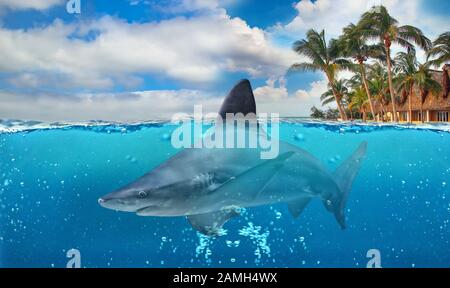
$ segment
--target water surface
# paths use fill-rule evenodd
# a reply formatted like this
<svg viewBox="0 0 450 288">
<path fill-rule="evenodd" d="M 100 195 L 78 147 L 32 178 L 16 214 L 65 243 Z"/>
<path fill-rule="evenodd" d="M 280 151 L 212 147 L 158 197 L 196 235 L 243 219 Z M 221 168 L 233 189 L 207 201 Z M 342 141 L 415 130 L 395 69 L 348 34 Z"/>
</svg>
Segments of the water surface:
<svg viewBox="0 0 450 288">
<path fill-rule="evenodd" d="M 280 139 L 304 149 L 321 160 L 330 170 L 334 170 L 363 141 L 368 141 L 368 151 L 360 172 L 354 183 L 346 209 L 348 228 L 342 232 L 331 213 L 326 212 L 319 200 L 314 200 L 298 219 L 293 219 L 284 204 L 245 209 L 242 217 L 234 218 L 225 225 L 226 235 L 213 239 L 199 235 L 183 217 L 169 218 L 139 217 L 131 213 L 116 212 L 102 208 L 96 203 L 99 197 L 141 176 L 176 153 L 170 142 L 170 133 L 178 126 L 163 122 L 152 122 L 128 124 L 97 122 L 72 124 L 13 121 L 0 120 L 0 267 L 65 267 L 68 260 L 65 253 L 72 248 L 80 250 L 82 267 L 365 267 L 368 260 L 366 254 L 369 249 L 379 249 L 383 267 L 450 267 L 450 131 L 449 126 L 405 126 L 325 123 L 291 119 L 285 119 L 280 125 Z"/>
</svg>

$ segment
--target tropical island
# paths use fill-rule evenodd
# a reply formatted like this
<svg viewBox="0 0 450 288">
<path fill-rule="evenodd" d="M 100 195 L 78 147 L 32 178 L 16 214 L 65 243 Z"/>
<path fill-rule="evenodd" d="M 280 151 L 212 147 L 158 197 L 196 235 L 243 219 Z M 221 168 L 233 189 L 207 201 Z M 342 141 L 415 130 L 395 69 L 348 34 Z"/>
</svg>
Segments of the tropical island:
<svg viewBox="0 0 450 288">
<path fill-rule="evenodd" d="M 401 25 L 384 6 L 375 6 L 362 15 L 356 24 L 351 23 L 343 29 L 342 34 L 336 39 L 326 40 L 325 31 L 308 30 L 306 38 L 295 42 L 292 49 L 300 55 L 307 57 L 311 61 L 292 64 L 289 72 L 304 71 L 320 71 L 324 73 L 328 82 L 328 90 L 321 95 L 322 107 L 333 102 L 338 109 L 329 108 L 326 112 L 312 106 L 311 111 L 311 118 L 348 120 L 361 119 L 365 121 L 420 122 L 448 122 L 450 111 L 449 82 L 450 64 L 450 31 L 444 32 L 432 42 L 419 28 L 409 25 Z M 425 52 L 426 59 L 424 63 L 419 62 L 416 48 Z M 347 79 L 338 77 L 340 72 L 345 70 L 351 72 L 352 77 Z M 402 50 L 393 55 L 392 44 L 399 46 Z"/>
</svg>

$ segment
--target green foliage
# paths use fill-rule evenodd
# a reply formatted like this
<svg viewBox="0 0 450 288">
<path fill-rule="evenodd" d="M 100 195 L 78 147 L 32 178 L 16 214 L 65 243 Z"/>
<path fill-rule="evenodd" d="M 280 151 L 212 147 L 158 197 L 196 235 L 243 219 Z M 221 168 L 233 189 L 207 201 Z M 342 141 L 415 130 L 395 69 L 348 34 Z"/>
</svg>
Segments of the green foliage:
<svg viewBox="0 0 450 288">
<path fill-rule="evenodd" d="M 390 15 L 386 7 L 381 5 L 379 6 L 375 6 L 367 12 L 362 15 L 359 23 L 360 29 L 365 37 L 369 39 L 378 39 L 386 46 L 390 47 L 391 44 L 396 43 L 410 51 L 415 49 L 414 44 L 427 51 L 432 47 L 432 43 L 423 33 L 420 29 L 410 25 L 406 25 L 400 26 L 397 20 Z"/>
<path fill-rule="evenodd" d="M 335 102 L 336 102 L 339 109 L 342 106 L 340 97 L 334 91 L 334 87 L 333 87 L 336 76 L 339 71 L 350 68 L 351 64 L 348 60 L 340 57 L 340 52 L 339 41 L 332 39 L 328 42 L 326 41 L 324 29 L 320 33 L 312 29 L 306 33 L 306 38 L 295 42 L 293 46 L 293 50 L 300 55 L 305 56 L 309 59 L 309 62 L 305 62 L 293 64 L 290 69 L 290 72 L 297 71 L 320 71 L 324 72 L 328 80 L 330 86 L 333 92 Z M 346 115 L 343 111 L 341 114 L 341 118 L 346 119 Z"/>
<path fill-rule="evenodd" d="M 337 120 L 340 116 L 338 109 L 335 109 L 329 108 L 326 110 L 321 110 L 314 106 L 311 108 L 311 112 L 310 117 L 315 119 L 328 120 Z"/>
<path fill-rule="evenodd" d="M 434 58 L 434 60 L 431 60 L 432 65 L 434 65 L 438 66 L 446 62 L 450 61 L 450 31 L 443 33 L 433 42 L 433 47 L 429 50 L 427 54 L 428 58 Z"/>
<path fill-rule="evenodd" d="M 310 116 L 311 118 L 318 119 L 324 119 L 325 117 L 325 113 L 321 110 L 314 106 L 313 106 L 310 111 L 311 111 Z"/>
<path fill-rule="evenodd" d="M 378 104 L 380 108 L 389 105 L 395 106 L 394 94 L 409 95 L 412 86 L 416 88 L 420 93 L 423 102 L 429 91 L 438 96 L 442 89 L 441 85 L 431 75 L 431 67 L 450 61 L 450 32 L 443 33 L 432 43 L 419 28 L 409 25 L 400 25 L 397 20 L 390 15 L 386 7 L 381 5 L 373 7 L 362 15 L 357 25 L 352 23 L 345 27 L 341 36 L 326 42 L 325 31 L 318 32 L 312 29 L 306 33 L 306 38 L 295 42 L 292 49 L 299 54 L 308 58 L 308 62 L 297 63 L 292 65 L 289 71 L 320 71 L 326 74 L 328 82 L 328 90 L 321 95 L 320 99 L 323 106 L 334 102 L 347 111 L 344 115 L 361 116 L 361 112 L 370 108 L 374 112 L 372 105 Z M 340 110 L 330 108 L 324 111 L 312 106 L 311 111 L 311 117 L 321 119 L 338 119 Z M 419 63 L 416 58 L 415 45 L 427 52 L 428 61 L 424 63 Z M 395 43 L 405 48 L 407 52 L 400 52 L 391 60 L 390 46 Z M 349 79 L 337 79 L 337 74 L 343 70 L 348 70 L 355 74 Z M 394 90 L 390 90 L 389 82 L 391 78 Z"/>
</svg>

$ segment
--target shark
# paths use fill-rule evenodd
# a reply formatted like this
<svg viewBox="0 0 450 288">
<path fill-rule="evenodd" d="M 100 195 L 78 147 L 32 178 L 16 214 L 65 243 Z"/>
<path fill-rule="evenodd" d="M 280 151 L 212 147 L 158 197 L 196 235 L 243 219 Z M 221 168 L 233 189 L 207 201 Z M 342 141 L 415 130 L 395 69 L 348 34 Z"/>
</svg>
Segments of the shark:
<svg viewBox="0 0 450 288">
<path fill-rule="evenodd" d="M 138 179 L 98 199 L 98 202 L 102 207 L 118 211 L 129 212 L 142 216 L 171 217 L 186 217 L 194 229 L 208 236 L 219 236 L 224 224 L 231 219 L 240 215 L 242 208 L 246 208 L 281 203 L 287 203 L 289 211 L 296 219 L 313 199 L 320 199 L 327 211 L 333 214 L 338 224 L 343 229 L 347 228 L 344 212 L 352 185 L 359 171 L 367 150 L 367 142 L 362 142 L 349 158 L 343 161 L 335 171 L 330 171 L 316 158 L 305 150 L 286 142 L 280 141 L 278 157 L 271 159 L 261 159 L 259 149 L 195 148 L 183 149 Z M 256 114 L 256 103 L 250 83 L 246 78 L 237 83 L 225 98 L 218 114 L 224 117 L 228 113 Z"/>
</svg>

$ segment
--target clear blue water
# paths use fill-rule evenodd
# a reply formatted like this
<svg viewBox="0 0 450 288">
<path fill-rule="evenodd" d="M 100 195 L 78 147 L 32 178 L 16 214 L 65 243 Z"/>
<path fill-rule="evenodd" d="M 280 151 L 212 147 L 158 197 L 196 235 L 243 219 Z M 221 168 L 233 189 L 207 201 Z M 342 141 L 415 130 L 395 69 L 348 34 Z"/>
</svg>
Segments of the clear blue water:
<svg viewBox="0 0 450 288">
<path fill-rule="evenodd" d="M 82 267 L 365 267 L 368 260 L 366 254 L 369 249 L 379 249 L 382 267 L 450 267 L 450 133 L 439 129 L 417 129 L 395 126 L 343 125 L 297 121 L 283 121 L 280 130 L 280 139 L 303 148 L 318 158 L 332 171 L 363 141 L 368 141 L 368 153 L 352 189 L 346 211 L 348 227 L 343 232 L 318 200 L 313 201 L 298 219 L 293 219 L 284 204 L 246 209 L 243 216 L 232 219 L 225 225 L 226 235 L 213 239 L 197 234 L 183 217 L 167 218 L 139 217 L 131 213 L 117 212 L 101 208 L 96 201 L 99 197 L 135 179 L 176 153 L 167 137 L 177 126 L 161 123 L 150 123 L 129 125 L 111 124 L 61 126 L 51 129 L 39 127 L 34 123 L 22 123 L 20 129 L 13 129 L 15 124 L 4 125 L 0 137 L 0 267 L 65 267 L 68 260 L 65 253 L 72 248 L 80 250 Z"/>
</svg>

